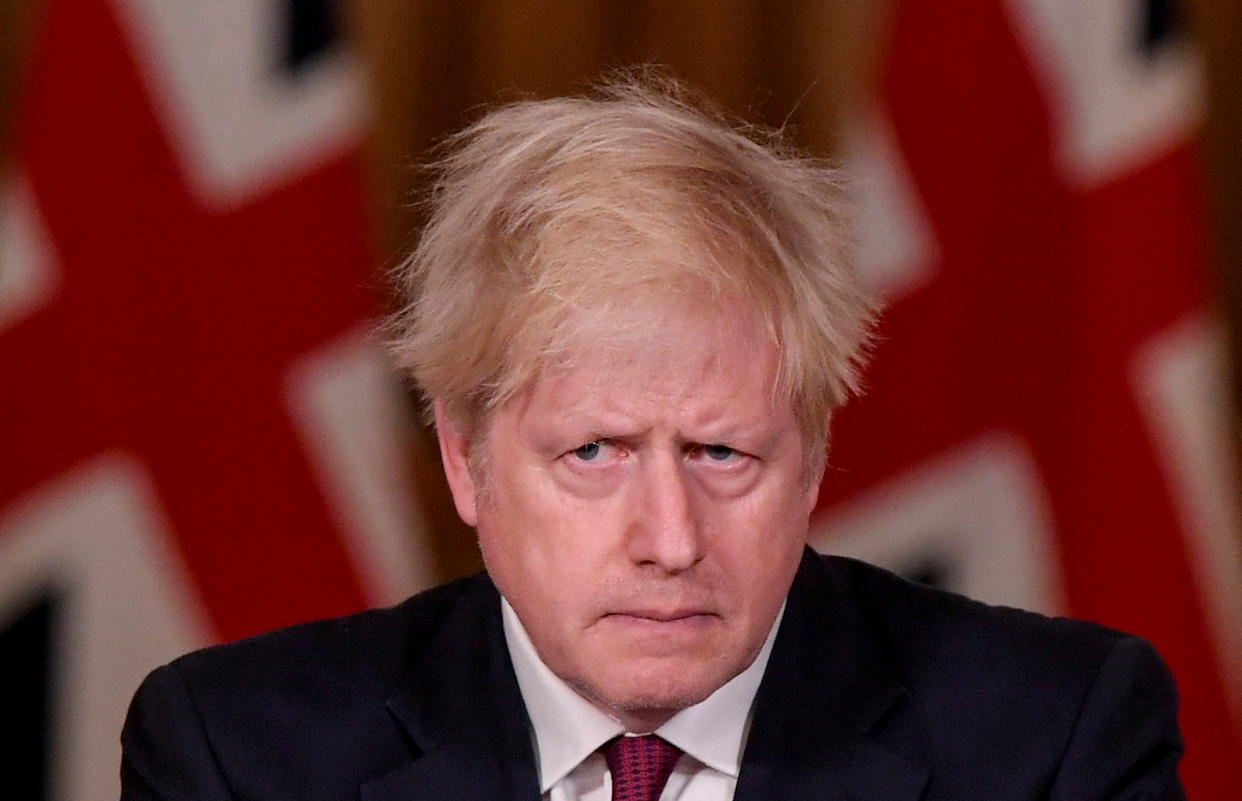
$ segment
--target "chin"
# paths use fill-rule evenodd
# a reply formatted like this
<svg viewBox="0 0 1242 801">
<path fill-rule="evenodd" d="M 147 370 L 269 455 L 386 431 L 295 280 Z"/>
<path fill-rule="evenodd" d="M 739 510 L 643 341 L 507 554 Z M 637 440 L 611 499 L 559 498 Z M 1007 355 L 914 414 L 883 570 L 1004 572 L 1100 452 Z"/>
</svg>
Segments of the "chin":
<svg viewBox="0 0 1242 801">
<path fill-rule="evenodd" d="M 664 711 L 670 714 L 701 702 L 739 673 L 741 669 L 731 671 L 719 665 L 668 663 L 664 660 L 665 664 L 627 666 L 623 672 L 616 675 L 599 677 L 597 681 L 588 681 L 580 690 L 585 696 L 610 709 L 633 715 L 646 712 Z"/>
</svg>

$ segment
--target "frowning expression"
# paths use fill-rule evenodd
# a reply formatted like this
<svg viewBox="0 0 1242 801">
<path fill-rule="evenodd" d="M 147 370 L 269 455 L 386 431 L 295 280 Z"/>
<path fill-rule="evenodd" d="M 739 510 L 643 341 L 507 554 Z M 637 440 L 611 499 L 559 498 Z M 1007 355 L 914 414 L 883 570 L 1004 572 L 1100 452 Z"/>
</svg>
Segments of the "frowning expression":
<svg viewBox="0 0 1242 801">
<path fill-rule="evenodd" d="M 750 327 L 681 323 L 660 340 L 626 352 L 587 350 L 572 354 L 562 369 L 548 370 L 523 393 L 495 411 L 482 435 L 488 454 L 476 476 L 465 467 L 469 444 L 440 421 L 446 466 L 460 514 L 477 529 L 488 572 L 514 608 L 544 662 L 580 694 L 634 729 L 654 728 L 675 711 L 702 700 L 752 662 L 788 590 L 805 542 L 817 483 L 803 474 L 803 439 L 789 403 L 774 399 L 777 349 Z"/>
</svg>

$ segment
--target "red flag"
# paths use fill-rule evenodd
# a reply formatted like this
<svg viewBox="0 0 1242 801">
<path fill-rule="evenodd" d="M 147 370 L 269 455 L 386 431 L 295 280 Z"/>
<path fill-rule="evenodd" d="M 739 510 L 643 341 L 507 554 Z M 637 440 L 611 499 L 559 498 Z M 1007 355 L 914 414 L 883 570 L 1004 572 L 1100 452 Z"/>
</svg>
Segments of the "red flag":
<svg viewBox="0 0 1242 801">
<path fill-rule="evenodd" d="M 1221 345 L 1208 315 L 1203 202 L 1194 132 L 1195 65 L 1166 3 L 900 0 L 896 4 L 891 43 L 860 164 L 871 188 L 864 241 L 876 281 L 890 297 L 866 397 L 839 417 L 818 520 L 821 548 L 864 555 L 988 600 L 1092 619 L 1150 638 L 1169 663 L 1179 684 L 1187 751 L 1182 771 L 1190 797 L 1225 798 L 1242 782 L 1242 747 L 1232 691 L 1238 684 L 1236 509 L 1228 475 L 1225 383 L 1216 367 Z"/>
<path fill-rule="evenodd" d="M 375 310 L 374 246 L 364 208 L 359 142 L 364 112 L 358 69 L 333 31 L 329 4 L 130 0 L 52 0 L 47 6 L 16 112 L 15 177 L 3 195 L 5 281 L 0 299 L 0 444 L 0 609 L 5 619 L 20 616 L 24 604 L 57 610 L 50 663 L 58 672 L 51 722 L 56 796 L 68 798 L 115 798 L 119 727 L 129 696 L 146 670 L 188 648 L 401 597 L 421 583 L 409 556 L 409 507 L 403 505 L 398 396 L 367 336 Z"/>
</svg>

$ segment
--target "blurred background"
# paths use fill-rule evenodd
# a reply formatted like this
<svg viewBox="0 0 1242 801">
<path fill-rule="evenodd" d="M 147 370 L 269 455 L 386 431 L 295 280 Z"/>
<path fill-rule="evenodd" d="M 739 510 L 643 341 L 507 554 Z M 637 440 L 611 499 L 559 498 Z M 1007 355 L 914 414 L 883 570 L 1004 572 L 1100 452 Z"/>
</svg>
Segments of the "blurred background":
<svg viewBox="0 0 1242 801">
<path fill-rule="evenodd" d="M 924 581 L 990 601 L 1101 621 L 1151 638 L 1178 678 L 1188 751 L 1182 771 L 1192 798 L 1233 798 L 1242 779 L 1242 567 L 1235 423 L 1242 305 L 1242 6 L 1230 0 L 420 0 L 0 0 L 0 719 L 5 799 L 115 799 L 120 727 L 129 698 L 146 671 L 188 649 L 301 620 L 382 604 L 480 567 L 471 533 L 455 519 L 410 387 L 389 372 L 372 330 L 392 301 L 384 275 L 417 238 L 419 164 L 432 144 L 500 101 L 577 92 L 610 69 L 660 63 L 738 117 L 782 128 L 811 152 L 840 159 L 858 197 L 859 269 L 888 303 L 865 397 L 840 414 L 812 538 L 817 549 L 862 556 Z"/>
</svg>

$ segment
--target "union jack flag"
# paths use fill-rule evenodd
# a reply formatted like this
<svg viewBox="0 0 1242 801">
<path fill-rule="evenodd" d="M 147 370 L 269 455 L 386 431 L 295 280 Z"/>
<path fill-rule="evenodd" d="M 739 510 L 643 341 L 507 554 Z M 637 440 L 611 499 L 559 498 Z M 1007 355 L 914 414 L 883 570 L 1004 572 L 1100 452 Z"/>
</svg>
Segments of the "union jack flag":
<svg viewBox="0 0 1242 801">
<path fill-rule="evenodd" d="M 0 658 L 5 674 L 4 726 L 21 732 L 5 773 L 6 798 L 116 799 L 120 728 L 129 697 L 146 671 L 188 649 L 293 622 L 393 601 L 428 583 L 413 555 L 401 421 L 409 417 L 369 335 L 375 310 L 375 248 L 364 201 L 359 144 L 367 119 L 360 69 L 337 35 L 333 3 L 238 0 L 48 0 L 16 111 L 15 159 L 0 200 L 0 454 Z"/>
<path fill-rule="evenodd" d="M 1173 3 L 1127 0 L 897 0 L 877 96 L 855 124 L 851 161 L 863 193 L 861 243 L 866 274 L 889 302 L 864 399 L 840 414 L 815 527 L 818 548 L 857 555 L 989 601 L 1093 619 L 1147 637 L 1158 647 L 1178 680 L 1187 750 L 1182 772 L 1190 798 L 1226 798 L 1242 783 L 1242 611 L 1236 475 L 1230 462 L 1222 331 L 1210 310 L 1197 130 L 1198 68 Z"/>
</svg>

